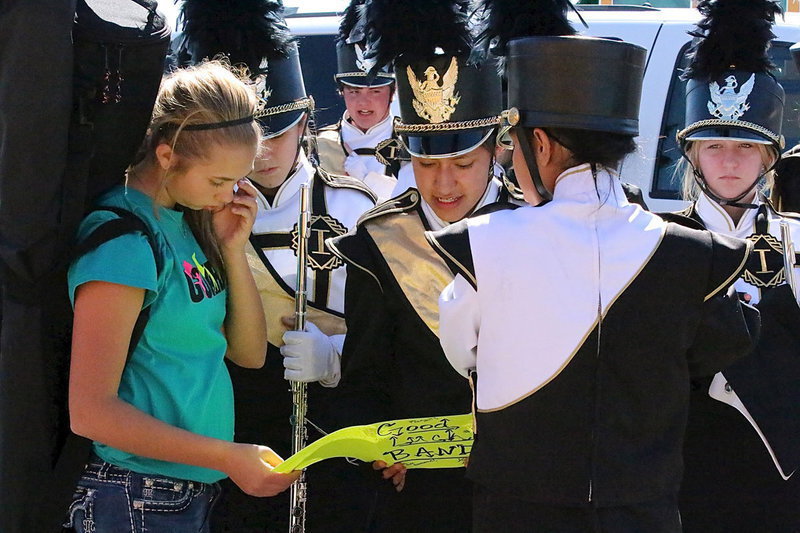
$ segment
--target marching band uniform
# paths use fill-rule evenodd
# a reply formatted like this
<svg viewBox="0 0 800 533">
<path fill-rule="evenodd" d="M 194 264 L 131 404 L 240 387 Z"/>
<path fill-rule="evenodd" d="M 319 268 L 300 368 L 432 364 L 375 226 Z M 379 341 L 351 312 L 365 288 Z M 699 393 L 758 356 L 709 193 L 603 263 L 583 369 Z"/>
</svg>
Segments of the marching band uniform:
<svg viewBox="0 0 800 533">
<path fill-rule="evenodd" d="M 689 214 L 709 230 L 753 241 L 754 249 L 743 272 L 734 284 L 737 292 L 751 295 L 750 303 L 760 309 L 762 325 L 761 337 L 754 353 L 714 376 L 700 377 L 692 381 L 691 407 L 684 452 L 686 466 L 681 495 L 681 511 L 686 531 L 747 531 L 794 532 L 800 525 L 800 480 L 794 472 L 798 465 L 797 439 L 800 433 L 797 409 L 793 407 L 798 398 L 797 380 L 800 375 L 800 308 L 784 280 L 780 227 L 780 221 L 789 223 L 793 236 L 800 235 L 800 220 L 777 213 L 760 195 L 737 225 L 709 196 L 703 195 L 690 207 Z M 795 266 L 795 277 L 800 276 L 800 270 Z"/>
<path fill-rule="evenodd" d="M 339 376 L 338 359 L 345 338 L 344 301 L 346 270 L 342 262 L 323 242 L 326 238 L 344 234 L 349 228 L 353 228 L 359 216 L 374 205 L 374 196 L 363 184 L 353 178 L 331 175 L 319 167 L 315 169 L 301 152 L 297 169 L 281 186 L 271 203 L 261 194 L 258 198 L 258 210 L 248 251 L 248 257 L 264 307 L 267 311 L 269 344 L 265 366 L 260 369 L 231 369 L 235 392 L 236 439 L 266 443 L 284 458 L 291 454 L 291 429 L 289 418 L 292 412 L 292 399 L 284 374 L 283 358 L 280 351 L 286 329 L 279 318 L 293 315 L 297 273 L 296 238 L 300 185 L 310 183 L 311 225 L 309 243 L 308 297 L 307 321 L 329 338 L 335 364 L 324 372 L 329 378 L 308 385 L 309 418 L 327 431 L 330 427 L 325 412 L 333 392 L 324 388 L 336 386 Z M 245 525 L 256 530 L 288 528 L 288 503 L 286 493 L 263 501 L 234 492 L 236 501 L 224 511 L 230 530 L 238 532 Z M 307 518 L 309 526 L 322 518 L 327 506 L 333 504 L 327 492 L 327 480 L 323 481 L 318 468 L 309 473 L 308 499 L 314 510 Z M 345 519 L 345 510 L 340 510 L 338 519 Z M 252 523 L 243 514 L 250 512 Z"/>
<path fill-rule="evenodd" d="M 345 314 L 348 330 L 342 357 L 342 378 L 336 394 L 342 417 L 340 425 L 364 424 L 393 419 L 462 414 L 470 410 L 470 384 L 449 367 L 439 344 L 437 295 L 452 278 L 452 273 L 425 241 L 424 231 L 446 226 L 416 188 L 411 188 L 366 213 L 351 232 L 330 242 L 332 250 L 347 263 L 348 276 L 345 299 Z M 410 155 L 422 158 L 447 158 L 477 150 L 494 134 L 501 107 L 501 83 L 491 70 L 466 65 L 468 51 L 455 51 L 442 44 L 443 54 L 434 54 L 434 45 L 424 52 L 392 55 L 402 116 L 395 127 Z M 470 531 L 471 485 L 464 477 L 463 469 L 414 469 L 407 471 L 404 489 L 398 493 L 388 482 L 379 483 L 379 496 L 374 507 L 370 531 L 414 531 L 461 532 Z M 460 100 L 440 117 L 428 114 L 448 102 L 446 95 L 428 93 L 429 100 L 420 99 L 417 77 L 423 79 L 444 76 L 446 89 L 460 96 Z M 486 188 L 473 211 L 509 196 L 498 177 L 491 177 L 493 164 L 487 167 Z"/>
<path fill-rule="evenodd" d="M 740 176 L 745 187 L 749 178 L 753 184 L 735 198 L 719 197 L 705 177 L 698 160 L 689 155 L 691 143 L 699 141 L 733 141 L 765 146 L 778 159 L 783 146 L 781 131 L 784 91 L 766 68 L 755 71 L 756 59 L 764 58 L 771 35 L 769 28 L 779 7 L 763 0 L 747 6 L 755 11 L 741 12 L 731 0 L 702 1 L 698 7 L 705 17 L 701 22 L 688 73 L 686 127 L 677 136 L 690 168 L 684 179 L 694 180 L 700 190 L 694 202 L 684 213 L 709 230 L 750 241 L 754 248 L 734 286 L 739 295 L 749 295 L 750 301 L 761 313 L 761 336 L 752 354 L 715 374 L 699 377 L 692 382 L 691 406 L 684 450 L 685 472 L 679 501 L 685 532 L 759 531 L 785 533 L 800 531 L 800 480 L 795 472 L 800 466 L 800 372 L 800 308 L 797 295 L 788 284 L 780 224 L 787 224 L 795 248 L 800 230 L 800 220 L 778 212 L 757 190 L 761 176 Z M 755 26 L 761 34 L 749 44 L 738 48 L 724 46 L 726 38 L 742 43 L 736 31 L 752 36 Z M 799 274 L 796 253 L 788 257 L 796 278 Z M 732 206 L 742 213 L 737 221 L 723 206 Z M 737 52 L 720 59 L 720 49 Z"/>
<path fill-rule="evenodd" d="M 447 359 L 463 376 L 471 376 L 475 386 L 476 436 L 466 475 L 476 484 L 474 526 L 477 531 L 681 531 L 676 501 L 681 475 L 681 447 L 688 409 L 690 376 L 721 368 L 751 347 L 750 332 L 737 297 L 728 287 L 739 274 L 750 247 L 746 242 L 668 223 L 627 200 L 617 177 L 606 167 L 587 161 L 561 171 L 552 190 L 545 187 L 523 130 L 568 128 L 632 138 L 637 134 L 639 101 L 646 50 L 623 41 L 556 35 L 527 36 L 524 28 L 499 46 L 507 55 L 509 122 L 522 143 L 518 148 L 540 195 L 553 198 L 543 206 L 504 210 L 463 221 L 427 237 L 456 275 L 440 297 L 440 337 Z M 562 101 L 565 94 L 583 95 L 565 108 Z M 562 76 L 557 65 L 569 65 L 573 76 Z"/>
<path fill-rule="evenodd" d="M 317 142 L 321 166 L 330 172 L 349 175 L 362 181 L 375 192 L 376 196 L 382 201 L 391 197 L 401 161 L 396 157 L 390 157 L 390 153 L 398 147 L 397 138 L 393 128 L 393 117 L 387 106 L 387 117 L 364 132 L 353 123 L 348 111 L 344 112 L 343 117 L 335 124 L 320 129 Z M 394 76 L 385 66 L 368 77 L 368 71 L 372 64 L 364 56 L 364 45 L 363 18 L 359 17 L 357 11 L 365 0 L 353 0 L 345 11 L 339 31 L 339 38 L 336 46 L 337 60 L 337 72 L 334 77 L 336 84 L 361 88 L 391 86 L 394 82 Z M 387 155 L 388 159 L 381 155 L 375 156 L 378 151 Z"/>
<path fill-rule="evenodd" d="M 282 348 L 287 328 L 281 322 L 281 317 L 293 316 L 297 270 L 297 222 L 300 209 L 300 185 L 310 183 L 310 223 L 309 242 L 307 336 L 312 337 L 310 346 L 327 353 L 318 353 L 316 366 L 321 365 L 320 382 L 308 384 L 309 418 L 325 430 L 329 427 L 325 413 L 331 393 L 324 387 L 335 387 L 339 377 L 339 360 L 346 331 L 343 312 L 346 272 L 341 260 L 334 256 L 324 243 L 325 239 L 346 233 L 363 213 L 374 206 L 376 198 L 370 189 L 354 178 L 330 174 L 320 167 L 314 167 L 300 150 L 296 169 L 280 187 L 271 201 L 260 194 L 248 258 L 267 316 L 269 344 L 265 366 L 259 370 L 230 368 L 235 391 L 236 439 L 268 443 L 282 458 L 291 455 L 292 428 L 289 422 L 292 411 L 292 398 L 286 381 Z M 266 500 L 250 498 L 231 486 L 225 520 L 231 531 L 243 531 L 242 527 L 254 527 L 253 531 L 262 531 L 266 528 L 288 529 L 288 505 L 286 493 Z M 334 495 L 342 486 L 333 487 L 335 480 L 318 469 L 309 474 L 308 499 L 319 511 L 308 515 L 309 526 L 322 519 L 317 531 L 328 524 L 323 518 L 327 505 L 342 504 Z M 271 65 L 271 98 L 275 98 L 279 85 L 287 82 L 274 60 Z M 344 509 L 336 509 L 334 515 L 343 520 L 348 516 Z M 280 134 L 285 129 L 275 125 L 276 119 L 273 115 L 270 126 Z M 282 100 L 272 100 L 268 105 L 277 107 Z M 307 373 L 313 370 L 305 367 L 294 372 Z M 301 83 L 292 88 L 296 91 L 304 91 Z M 299 76 L 299 61 L 292 64 Z M 339 473 L 346 481 L 348 473 Z M 291 119 L 290 123 L 295 125 L 298 119 Z"/>
<path fill-rule="evenodd" d="M 552 202 L 535 209 L 526 207 L 479 217 L 435 239 L 443 257 L 460 273 L 442 296 L 440 333 L 447 358 L 464 375 L 477 368 L 477 406 L 476 439 L 468 470 L 469 477 L 497 498 L 508 497 L 547 506 L 584 507 L 628 506 L 675 496 L 680 481 L 681 463 L 680 447 L 688 404 L 688 376 L 720 368 L 747 345 L 748 338 L 736 334 L 736 303 L 726 299 L 724 289 L 737 274 L 748 250 L 743 244 L 669 224 L 627 202 L 617 180 L 601 170 L 595 178 L 589 165 L 580 165 L 561 174 Z M 730 343 L 727 354 L 709 342 L 713 339 Z M 521 284 L 510 281 L 524 278 L 545 282 Z M 599 201 L 594 183 L 606 185 L 598 191 L 606 202 Z M 722 324 L 709 323 L 724 313 Z M 542 302 L 539 311 L 530 302 Z M 537 421 L 526 428 L 523 421 Z M 525 466 L 505 470 L 511 464 Z"/>
<path fill-rule="evenodd" d="M 424 239 L 425 230 L 446 227 L 414 188 L 382 204 L 363 216 L 354 232 L 332 240 L 331 249 L 347 263 L 346 316 L 348 333 L 342 357 L 342 380 L 336 392 L 342 427 L 394 419 L 461 414 L 469 411 L 471 403 L 469 383 L 449 367 L 439 344 L 436 295 L 453 278 L 447 266 L 433 251 Z M 461 469 L 409 470 L 404 490 L 397 494 L 387 482 L 380 484 L 379 499 L 374 510 L 376 531 L 469 531 L 471 487 Z M 497 181 L 492 179 L 478 207 L 492 204 L 505 195 Z"/>
<path fill-rule="evenodd" d="M 333 173 L 349 175 L 364 182 L 382 201 L 391 197 L 396 181 L 396 175 L 400 169 L 400 161 L 396 159 L 380 161 L 375 155 L 377 146 L 381 141 L 396 139 L 393 129 L 393 116 L 389 115 L 381 122 L 364 132 L 351 123 L 346 110 L 342 119 L 335 124 L 320 129 L 317 141 L 320 159 L 320 166 Z"/>
<path fill-rule="evenodd" d="M 331 387 L 335 387 L 339 378 L 339 356 L 346 331 L 343 314 L 346 271 L 341 260 L 332 254 L 324 243 L 326 238 L 342 235 L 354 226 L 359 216 L 375 205 L 375 196 L 362 182 L 351 177 L 334 175 L 312 164 L 304 153 L 300 136 L 293 168 L 270 199 L 260 189 L 257 199 L 258 210 L 246 253 L 266 314 L 269 341 L 265 365 L 259 369 L 247 369 L 229 365 L 234 391 L 235 441 L 263 443 L 285 458 L 291 454 L 292 428 L 292 395 L 286 379 L 308 381 L 308 415 L 318 426 L 327 427 L 325 412 Z M 272 139 L 289 132 L 314 111 L 314 101 L 305 91 L 297 45 L 291 38 L 278 2 L 264 3 L 267 12 L 255 17 L 265 21 L 248 36 L 235 39 L 241 28 L 223 28 L 216 32 L 205 26 L 198 39 L 188 38 L 187 45 L 195 58 L 212 57 L 221 52 L 228 54 L 233 64 L 242 63 L 248 66 L 259 101 L 255 116 L 262 128 L 265 139 Z M 223 480 L 224 493 L 214 512 L 214 530 L 242 533 L 285 530 L 289 528 L 289 491 L 271 498 L 251 498 L 229 480 Z M 300 189 L 305 183 L 310 185 L 310 210 L 307 275 L 307 329 L 302 332 L 288 332 L 280 318 L 294 316 L 297 275 L 297 226 L 300 213 Z M 321 511 L 341 503 L 331 485 L 338 481 L 316 472 L 309 475 L 309 501 L 317 500 Z M 293 350 L 311 351 L 313 366 L 300 368 L 285 368 L 284 351 L 290 343 Z M 341 509 L 341 519 L 348 520 L 348 510 Z M 227 37 L 231 42 L 218 41 L 217 36 Z M 253 48 L 239 49 L 243 41 Z M 313 514 L 311 521 L 322 518 L 322 514 Z M 315 531 L 324 529 L 324 522 Z"/>
</svg>

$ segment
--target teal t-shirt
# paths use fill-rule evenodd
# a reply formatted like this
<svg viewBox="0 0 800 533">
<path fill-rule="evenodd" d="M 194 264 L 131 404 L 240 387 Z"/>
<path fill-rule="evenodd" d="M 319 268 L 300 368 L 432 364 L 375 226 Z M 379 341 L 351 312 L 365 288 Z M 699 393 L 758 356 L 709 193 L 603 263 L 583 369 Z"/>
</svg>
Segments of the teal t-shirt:
<svg viewBox="0 0 800 533">
<path fill-rule="evenodd" d="M 89 281 L 104 281 L 146 289 L 145 305 L 150 305 L 150 316 L 139 343 L 123 369 L 118 397 L 163 422 L 198 434 L 230 441 L 233 437 L 234 421 L 232 384 L 224 360 L 227 344 L 222 329 L 226 311 L 225 283 L 221 276 L 207 264 L 207 260 L 180 212 L 160 207 L 156 216 L 151 198 L 134 189 L 117 187 L 99 199 L 98 205 L 120 207 L 135 213 L 152 229 L 163 265 L 158 276 L 153 251 L 145 236 L 138 233 L 121 236 L 100 246 L 74 262 L 69 271 L 69 288 L 72 301 L 77 287 Z M 210 483 L 226 477 L 222 472 L 188 465 L 161 461 L 135 455 L 95 442 L 94 451 L 107 462 L 141 473 L 162 475 Z M 117 217 L 113 212 L 92 212 L 80 225 L 78 239 L 83 238 L 101 223 Z"/>
</svg>

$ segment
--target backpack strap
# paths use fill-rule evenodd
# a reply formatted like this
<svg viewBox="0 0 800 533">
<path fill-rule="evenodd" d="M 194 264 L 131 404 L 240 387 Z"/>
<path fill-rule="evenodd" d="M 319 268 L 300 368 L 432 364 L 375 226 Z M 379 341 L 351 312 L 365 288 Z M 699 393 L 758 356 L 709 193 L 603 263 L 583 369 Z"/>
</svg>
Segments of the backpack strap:
<svg viewBox="0 0 800 533">
<path fill-rule="evenodd" d="M 163 269 L 162 260 L 156 248 L 156 242 L 154 234 L 141 218 L 127 209 L 109 206 L 98 206 L 89 212 L 106 211 L 116 214 L 119 218 L 109 220 L 100 225 L 78 244 L 73 251 L 73 261 L 94 250 L 103 244 L 123 235 L 139 232 L 145 236 L 151 247 L 156 265 L 157 277 Z M 127 359 L 131 356 L 141 337 L 149 319 L 150 309 L 149 305 L 142 308 L 134 325 L 128 350 Z"/>
</svg>

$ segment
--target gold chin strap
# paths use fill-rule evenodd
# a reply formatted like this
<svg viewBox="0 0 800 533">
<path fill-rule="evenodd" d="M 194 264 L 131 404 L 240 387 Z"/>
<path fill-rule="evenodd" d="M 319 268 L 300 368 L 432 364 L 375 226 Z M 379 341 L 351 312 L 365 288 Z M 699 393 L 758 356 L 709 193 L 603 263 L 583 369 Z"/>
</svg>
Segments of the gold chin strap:
<svg viewBox="0 0 800 533">
<path fill-rule="evenodd" d="M 519 123 L 519 111 L 515 108 L 511 108 L 508 110 L 504 110 L 500 116 L 498 132 L 496 139 L 496 145 L 501 148 L 508 150 L 513 150 L 514 146 L 510 133 L 511 129 Z"/>
</svg>

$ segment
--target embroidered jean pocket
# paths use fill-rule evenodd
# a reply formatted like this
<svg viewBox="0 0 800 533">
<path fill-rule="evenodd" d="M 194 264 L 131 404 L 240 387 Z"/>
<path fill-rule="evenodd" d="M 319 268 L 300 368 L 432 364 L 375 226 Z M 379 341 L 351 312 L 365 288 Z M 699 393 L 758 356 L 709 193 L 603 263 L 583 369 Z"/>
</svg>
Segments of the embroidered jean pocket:
<svg viewBox="0 0 800 533">
<path fill-rule="evenodd" d="M 68 509 L 66 519 L 62 527 L 79 532 L 93 533 L 95 530 L 93 513 L 94 507 L 95 493 L 94 489 L 78 486 L 73 495 L 72 501 Z"/>
<path fill-rule="evenodd" d="M 150 511 L 159 511 L 172 512 L 181 511 L 189 507 L 198 492 L 198 484 L 188 481 L 154 477 L 142 476 L 139 486 L 133 489 L 131 494 L 134 508 Z"/>
</svg>

